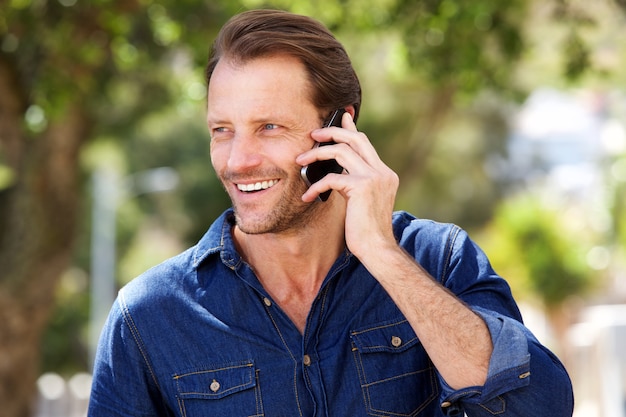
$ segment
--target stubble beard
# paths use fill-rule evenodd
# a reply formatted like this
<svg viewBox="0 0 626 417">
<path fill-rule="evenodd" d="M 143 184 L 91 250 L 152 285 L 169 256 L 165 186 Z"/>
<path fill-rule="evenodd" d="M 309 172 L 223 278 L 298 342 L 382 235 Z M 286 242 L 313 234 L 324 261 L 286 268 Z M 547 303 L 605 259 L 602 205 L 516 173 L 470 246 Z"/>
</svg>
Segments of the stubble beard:
<svg viewBox="0 0 626 417">
<path fill-rule="evenodd" d="M 231 195 L 235 217 L 237 227 L 243 232 L 247 234 L 258 234 L 299 233 L 305 227 L 314 221 L 315 215 L 320 210 L 320 203 L 317 202 L 309 203 L 302 202 L 301 198 L 307 188 L 303 181 L 289 179 L 293 177 L 283 176 L 281 181 L 289 181 L 283 193 L 277 203 L 266 211 L 258 215 L 247 215 L 245 208 L 239 207 L 236 199 Z"/>
</svg>

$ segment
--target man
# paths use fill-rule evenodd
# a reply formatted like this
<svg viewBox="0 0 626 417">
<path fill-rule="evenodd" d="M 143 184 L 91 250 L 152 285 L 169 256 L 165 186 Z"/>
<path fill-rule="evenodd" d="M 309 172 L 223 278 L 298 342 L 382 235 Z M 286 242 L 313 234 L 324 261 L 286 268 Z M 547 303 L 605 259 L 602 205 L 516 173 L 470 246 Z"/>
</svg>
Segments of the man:
<svg viewBox="0 0 626 417">
<path fill-rule="evenodd" d="M 211 137 L 211 161 L 234 206 L 217 219 L 197 245 L 143 274 L 121 290 L 101 337 L 95 367 L 89 416 L 455 416 L 571 416 L 573 404 L 571 383 L 559 360 L 537 341 L 524 326 L 506 282 L 495 274 L 485 256 L 459 227 L 416 219 L 405 212 L 392 213 L 399 179 L 380 159 L 366 136 L 355 128 L 361 101 L 359 81 L 342 46 L 325 27 L 309 18 L 278 11 L 256 10 L 237 15 L 224 26 L 215 42 L 207 69 L 208 91 L 207 122 Z M 308 188 L 299 171 L 317 160 L 335 159 L 345 171 L 328 175 Z M 336 108 L 345 110 L 340 127 L 321 128 Z M 330 198 L 322 203 L 317 196 L 331 189 Z M 313 147 L 333 140 L 336 145 Z"/>
</svg>

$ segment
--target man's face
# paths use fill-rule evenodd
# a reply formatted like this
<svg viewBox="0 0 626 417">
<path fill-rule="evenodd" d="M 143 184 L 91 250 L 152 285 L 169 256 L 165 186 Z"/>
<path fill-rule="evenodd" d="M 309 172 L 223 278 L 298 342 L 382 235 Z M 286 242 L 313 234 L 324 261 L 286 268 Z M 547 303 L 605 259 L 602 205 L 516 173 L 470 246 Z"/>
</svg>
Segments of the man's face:
<svg viewBox="0 0 626 417">
<path fill-rule="evenodd" d="M 301 196 L 307 189 L 300 176 L 300 166 L 295 163 L 295 157 L 314 146 L 309 132 L 321 126 L 321 116 L 310 100 L 309 84 L 304 67 L 297 59 L 285 56 L 275 56 L 256 59 L 241 65 L 222 59 L 217 65 L 209 83 L 207 124 L 211 135 L 211 161 L 231 200 L 234 208 L 238 227 L 246 233 L 274 233 L 298 230 L 302 225 L 308 223 L 315 210 L 319 210 L 319 204 L 302 203 Z"/>
</svg>

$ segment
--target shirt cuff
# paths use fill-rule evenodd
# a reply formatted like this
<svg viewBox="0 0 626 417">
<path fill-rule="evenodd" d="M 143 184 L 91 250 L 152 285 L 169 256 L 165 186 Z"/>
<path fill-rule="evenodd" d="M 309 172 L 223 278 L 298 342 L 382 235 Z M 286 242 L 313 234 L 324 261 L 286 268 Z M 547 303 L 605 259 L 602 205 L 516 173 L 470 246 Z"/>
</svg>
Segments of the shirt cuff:
<svg viewBox="0 0 626 417">
<path fill-rule="evenodd" d="M 535 339 L 531 332 L 519 321 L 492 311 L 473 306 L 474 311 L 483 318 L 491 335 L 493 350 L 490 361 L 487 379 L 483 386 L 463 388 L 459 390 L 452 390 L 439 375 L 442 388 L 441 399 L 441 406 L 445 408 L 453 406 L 456 402 L 460 401 L 478 404 L 484 404 L 505 393 L 528 385 L 530 381 L 530 356 L 528 346 L 529 341 Z"/>
</svg>

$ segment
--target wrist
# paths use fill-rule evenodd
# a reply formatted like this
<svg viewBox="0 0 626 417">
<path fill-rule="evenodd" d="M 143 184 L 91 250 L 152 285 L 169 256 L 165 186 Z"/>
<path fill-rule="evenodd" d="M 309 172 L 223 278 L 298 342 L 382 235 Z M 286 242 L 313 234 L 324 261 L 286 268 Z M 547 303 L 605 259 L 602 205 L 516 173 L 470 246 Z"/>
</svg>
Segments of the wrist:
<svg viewBox="0 0 626 417">
<path fill-rule="evenodd" d="M 403 248 L 395 241 L 386 241 L 377 244 L 368 240 L 358 251 L 351 251 L 373 276 L 380 281 L 380 278 L 388 274 L 390 268 L 400 268 L 404 265 L 415 264 L 415 260 L 409 256 Z"/>
</svg>

